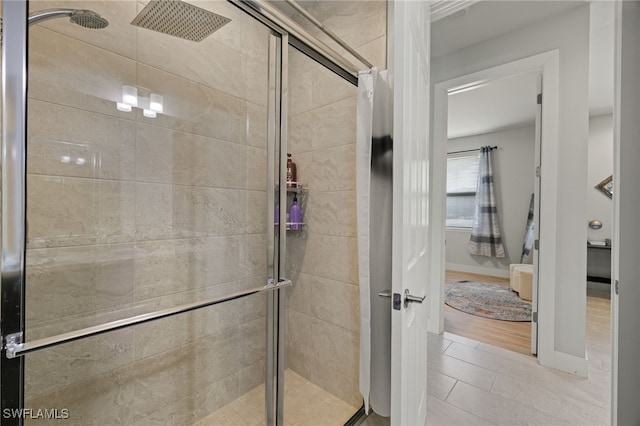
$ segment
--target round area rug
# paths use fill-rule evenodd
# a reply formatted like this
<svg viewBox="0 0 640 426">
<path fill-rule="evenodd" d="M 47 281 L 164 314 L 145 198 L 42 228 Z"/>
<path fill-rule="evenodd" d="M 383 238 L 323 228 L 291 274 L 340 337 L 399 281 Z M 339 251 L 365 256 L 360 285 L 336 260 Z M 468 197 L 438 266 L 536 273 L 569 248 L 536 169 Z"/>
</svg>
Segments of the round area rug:
<svg viewBox="0 0 640 426">
<path fill-rule="evenodd" d="M 517 293 L 503 285 L 469 281 L 462 281 L 450 285 L 445 291 L 445 303 L 450 306 L 463 312 L 478 316 L 494 319 L 508 321 L 521 321 L 519 322 L 531 321 L 531 303 L 518 297 Z"/>
</svg>

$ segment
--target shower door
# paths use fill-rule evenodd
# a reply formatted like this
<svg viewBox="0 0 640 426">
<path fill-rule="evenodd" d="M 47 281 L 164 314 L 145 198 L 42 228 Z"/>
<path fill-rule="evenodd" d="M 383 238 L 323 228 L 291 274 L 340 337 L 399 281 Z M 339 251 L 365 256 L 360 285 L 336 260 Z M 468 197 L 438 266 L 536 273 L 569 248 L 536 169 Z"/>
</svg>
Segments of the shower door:
<svg viewBox="0 0 640 426">
<path fill-rule="evenodd" d="M 283 39 L 227 1 L 195 1 L 200 10 L 182 13 L 215 13 L 231 20 L 199 42 L 185 39 L 180 28 L 171 36 L 161 25 L 151 30 L 130 24 L 149 2 L 148 1 L 4 1 L 4 57 L 7 82 L 3 107 L 3 145 L 2 382 L 2 424 L 46 424 L 62 418 L 65 424 L 90 425 L 237 423 L 240 414 L 258 424 L 272 423 L 277 415 L 278 365 L 278 300 L 288 282 L 279 276 L 279 230 L 274 230 L 275 193 L 280 176 L 279 92 Z M 60 18 L 27 26 L 27 14 L 58 7 L 93 10 L 110 22 L 105 29 L 89 29 Z M 242 397 L 243 414 L 227 405 Z M 162 11 L 145 10 L 161 21 Z M 27 98 L 22 98 L 25 78 L 29 88 Z M 198 27 L 197 21 L 186 21 L 181 26 Z"/>
</svg>

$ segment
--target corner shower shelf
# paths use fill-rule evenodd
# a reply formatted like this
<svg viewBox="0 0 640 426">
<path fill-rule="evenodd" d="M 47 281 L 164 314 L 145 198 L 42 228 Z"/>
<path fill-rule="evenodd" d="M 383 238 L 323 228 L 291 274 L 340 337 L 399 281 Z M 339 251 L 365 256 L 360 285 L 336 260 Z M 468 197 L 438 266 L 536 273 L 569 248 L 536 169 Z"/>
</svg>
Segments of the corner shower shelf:
<svg viewBox="0 0 640 426">
<path fill-rule="evenodd" d="M 288 212 L 293 202 L 294 196 L 297 197 L 299 203 L 302 209 L 303 217 L 306 212 L 308 192 L 308 186 L 304 184 L 297 182 L 291 182 L 294 186 L 286 188 L 287 196 L 287 203 L 286 211 Z M 296 232 L 306 230 L 307 224 L 304 222 L 294 223 L 296 222 L 286 222 L 286 231 Z M 279 186 L 276 186 L 276 200 L 279 189 Z M 297 229 L 292 229 L 292 225 L 297 225 Z"/>
</svg>

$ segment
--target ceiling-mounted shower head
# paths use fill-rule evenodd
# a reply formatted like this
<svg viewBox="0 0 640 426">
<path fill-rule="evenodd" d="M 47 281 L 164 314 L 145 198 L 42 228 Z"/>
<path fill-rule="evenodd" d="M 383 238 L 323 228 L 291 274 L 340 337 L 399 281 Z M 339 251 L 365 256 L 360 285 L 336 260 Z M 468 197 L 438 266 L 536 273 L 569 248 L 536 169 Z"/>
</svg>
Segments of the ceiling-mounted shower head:
<svg viewBox="0 0 640 426">
<path fill-rule="evenodd" d="M 109 25 L 109 21 L 93 11 L 89 10 L 65 9 L 50 9 L 33 13 L 28 17 L 29 26 L 46 20 L 64 17 L 69 17 L 71 22 L 86 28 L 93 29 L 103 29 Z"/>
<path fill-rule="evenodd" d="M 179 0 L 151 0 L 136 17 L 130 24 L 192 41 L 200 42 L 229 22 L 230 19 Z"/>
</svg>

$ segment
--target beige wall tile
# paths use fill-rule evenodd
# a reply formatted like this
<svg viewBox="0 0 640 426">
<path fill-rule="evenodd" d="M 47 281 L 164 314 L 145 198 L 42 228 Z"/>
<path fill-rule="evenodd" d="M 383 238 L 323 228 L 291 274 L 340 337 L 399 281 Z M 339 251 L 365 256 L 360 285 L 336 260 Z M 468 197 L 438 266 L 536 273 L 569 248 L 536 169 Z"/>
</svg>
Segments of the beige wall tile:
<svg viewBox="0 0 640 426">
<path fill-rule="evenodd" d="M 120 367 L 101 374 L 89 376 L 83 375 L 78 382 L 63 387 L 52 394 L 37 398 L 32 392 L 27 391 L 25 395 L 25 406 L 34 410 L 43 409 L 58 409 L 59 415 L 64 408 L 68 409 L 69 418 L 61 421 L 66 425 L 83 426 L 128 425 L 133 422 L 133 413 L 132 408 L 134 396 L 133 389 L 133 370 L 131 366 Z M 42 419 L 30 419 L 26 418 L 25 425 L 39 425 L 43 423 Z M 30 363 L 27 367 L 27 376 L 29 376 Z"/>
<path fill-rule="evenodd" d="M 359 372 L 359 336 L 358 334 L 321 320 L 312 319 L 309 339 L 313 356 L 328 366 L 348 376 L 357 380 Z"/>
<path fill-rule="evenodd" d="M 267 108 L 261 107 L 247 101 L 246 106 L 247 115 L 246 113 L 247 142 L 251 146 L 263 149 L 267 149 L 268 116 Z"/>
<path fill-rule="evenodd" d="M 32 398 L 36 398 L 57 390 L 63 389 L 70 385 L 78 383 L 126 366 L 133 361 L 133 330 L 126 329 L 84 339 L 58 346 L 28 355 L 25 357 L 27 367 L 25 371 L 25 394 Z"/>
<path fill-rule="evenodd" d="M 313 297 L 314 277 L 311 275 L 300 273 L 293 278 L 292 276 L 293 285 L 286 290 L 288 298 L 288 303 L 287 307 L 300 313 L 308 315 L 312 315 L 312 305 L 318 302 Z"/>
<path fill-rule="evenodd" d="M 247 187 L 248 172 L 242 166 L 247 160 L 247 150 L 246 146 L 156 126 L 138 124 L 137 128 L 136 153 L 136 180 L 146 182 L 172 183 L 172 184 L 244 189 Z"/>
<path fill-rule="evenodd" d="M 53 320 L 78 314 L 83 314 L 108 308 L 116 308 L 133 300 L 134 248 L 132 244 L 114 245 L 29 250 L 27 257 L 27 321 L 34 322 Z M 60 297 L 61 293 L 68 297 Z"/>
<path fill-rule="evenodd" d="M 240 251 L 240 239 L 236 237 L 216 237 L 186 240 L 167 240 L 147 242 L 141 242 L 136 245 L 135 266 L 135 294 L 136 300 L 147 299 L 202 288 L 233 281 L 237 281 L 241 276 L 238 266 Z"/>
<path fill-rule="evenodd" d="M 240 244 L 240 263 L 233 265 L 236 269 L 239 265 L 239 269 L 245 278 L 254 280 L 256 286 L 266 284 L 267 270 L 266 247 L 267 242 L 265 234 L 250 234 L 242 237 Z"/>
<path fill-rule="evenodd" d="M 136 138 L 135 123 L 113 117 L 35 100 L 30 100 L 29 105 L 29 115 L 28 136 L 29 140 L 28 163 L 28 173 L 37 174 L 125 180 L 132 180 L 134 176 L 135 152 L 135 142 Z"/>
<path fill-rule="evenodd" d="M 304 212 L 309 231 L 318 234 L 355 237 L 357 233 L 356 208 L 356 195 L 355 191 L 348 191 L 326 192 L 314 191 L 309 196 L 306 211 Z"/>
<path fill-rule="evenodd" d="M 137 69 L 137 84 L 163 96 L 164 112 L 155 118 L 144 118 L 140 110 L 136 111 L 136 119 L 142 122 L 228 141 L 240 143 L 246 143 L 246 106 L 244 101 L 238 98 L 189 80 L 139 63 Z"/>
<path fill-rule="evenodd" d="M 323 278 L 315 277 L 313 283 L 311 294 L 311 307 L 314 317 L 358 334 L 360 323 L 359 296 L 359 290 L 358 286 L 330 280 Z"/>
<path fill-rule="evenodd" d="M 109 27 L 99 30 L 88 30 L 75 25 L 70 25 L 68 20 L 60 19 L 42 22 L 29 33 L 33 33 L 37 27 L 44 27 L 66 36 L 70 39 L 81 40 L 92 45 L 132 59 L 136 57 L 135 45 L 136 35 L 136 27 L 129 25 L 137 13 L 136 2 L 129 0 L 123 1 L 101 0 L 41 0 L 30 2 L 30 12 L 54 8 L 91 9 L 106 18 L 109 22 Z"/>
<path fill-rule="evenodd" d="M 193 394 L 227 376 L 229 372 L 238 370 L 237 335 L 234 331 L 228 331 L 216 335 L 210 336 L 171 351 L 162 353 L 156 356 L 139 361 L 135 365 L 135 390 L 134 410 L 136 419 L 141 419 L 175 401 L 176 396 Z"/>
<path fill-rule="evenodd" d="M 50 21 L 31 27 L 29 37 L 30 42 L 29 61 L 29 97 L 54 103 L 125 118 L 131 117 L 129 114 L 117 111 L 115 103 L 122 100 L 122 85 L 135 83 L 136 73 L 135 61 L 87 43 L 43 28 L 42 25 L 54 25 L 86 35 L 95 35 L 101 32 L 87 30 L 71 24 L 64 19 Z M 41 2 L 42 9 L 52 8 L 51 2 Z M 105 2 L 117 4 L 121 2 Z M 129 47 L 135 43 L 127 43 Z"/>
<path fill-rule="evenodd" d="M 239 234 L 243 233 L 247 226 L 246 199 L 246 192 L 242 191 L 211 188 L 178 186 L 137 183 L 136 188 L 137 193 L 136 202 L 136 235 L 143 240 L 175 238 L 188 238 Z"/>
<path fill-rule="evenodd" d="M 267 229 L 267 196 L 266 192 L 258 191 L 247 191 L 247 212 L 248 218 L 247 233 L 257 234 L 258 233 L 265 233 Z M 273 233 L 272 229 L 269 230 Z"/>
<path fill-rule="evenodd" d="M 355 143 L 334 148 L 313 152 L 313 168 L 312 189 L 318 191 L 340 191 L 355 190 L 356 181 L 355 176 Z"/>
</svg>

